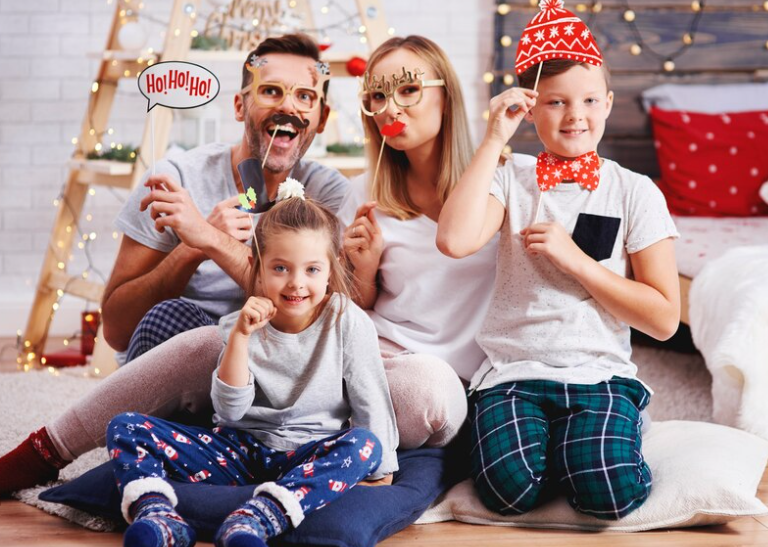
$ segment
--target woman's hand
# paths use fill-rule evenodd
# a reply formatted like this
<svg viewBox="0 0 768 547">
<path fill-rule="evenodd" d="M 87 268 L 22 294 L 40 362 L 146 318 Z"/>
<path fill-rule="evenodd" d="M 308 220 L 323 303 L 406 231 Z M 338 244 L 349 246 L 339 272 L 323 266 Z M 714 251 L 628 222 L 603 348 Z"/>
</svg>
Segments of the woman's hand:
<svg viewBox="0 0 768 547">
<path fill-rule="evenodd" d="M 485 136 L 485 142 L 495 142 L 503 147 L 513 136 L 526 114 L 535 106 L 538 92 L 525 88 L 513 87 L 492 98 L 490 102 L 488 123 Z"/>
<path fill-rule="evenodd" d="M 363 204 L 357 210 L 353 223 L 347 227 L 344 233 L 344 247 L 355 269 L 356 275 L 360 276 L 361 273 L 371 274 L 374 278 L 378 269 L 383 249 L 383 240 L 380 228 L 375 217 L 374 212 L 376 205 L 375 200 Z"/>
<path fill-rule="evenodd" d="M 255 331 L 264 327 L 275 315 L 277 310 L 272 301 L 269 298 L 252 296 L 247 300 L 240 313 L 234 331 L 241 335 L 247 337 Z"/>
</svg>

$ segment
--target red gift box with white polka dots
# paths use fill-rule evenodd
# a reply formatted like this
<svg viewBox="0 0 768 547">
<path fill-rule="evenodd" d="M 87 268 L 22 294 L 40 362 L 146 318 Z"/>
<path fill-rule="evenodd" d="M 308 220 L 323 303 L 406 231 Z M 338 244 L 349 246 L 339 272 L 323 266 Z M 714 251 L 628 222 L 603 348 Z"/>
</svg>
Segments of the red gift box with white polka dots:
<svg viewBox="0 0 768 547">
<path fill-rule="evenodd" d="M 745 216 L 768 215 L 768 206 L 759 195 L 760 186 L 768 180 L 768 111 L 710 114 L 666 110 L 652 108 L 650 112 L 656 150 L 661 172 L 660 188 L 666 197 L 669 208 L 672 214 L 702 216 Z"/>
</svg>

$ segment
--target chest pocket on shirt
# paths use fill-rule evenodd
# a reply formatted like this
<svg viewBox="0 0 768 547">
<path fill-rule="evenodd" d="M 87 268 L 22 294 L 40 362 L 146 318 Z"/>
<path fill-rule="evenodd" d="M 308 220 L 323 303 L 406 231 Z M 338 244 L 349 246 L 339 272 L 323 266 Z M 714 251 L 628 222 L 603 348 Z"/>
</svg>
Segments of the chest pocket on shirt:
<svg viewBox="0 0 768 547">
<path fill-rule="evenodd" d="M 591 257 L 598 262 L 607 259 L 611 257 L 621 221 L 620 218 L 581 213 L 580 212 L 573 233 L 572 238 L 579 248 Z"/>
</svg>

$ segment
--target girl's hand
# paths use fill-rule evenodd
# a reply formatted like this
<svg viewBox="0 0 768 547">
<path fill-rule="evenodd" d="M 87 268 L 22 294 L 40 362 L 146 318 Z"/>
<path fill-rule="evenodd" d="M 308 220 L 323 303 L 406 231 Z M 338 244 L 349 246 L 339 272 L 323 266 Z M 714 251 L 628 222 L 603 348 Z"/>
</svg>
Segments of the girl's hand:
<svg viewBox="0 0 768 547">
<path fill-rule="evenodd" d="M 356 271 L 360 272 L 377 273 L 383 249 L 383 239 L 380 228 L 375 217 L 374 212 L 376 205 L 375 200 L 363 204 L 357 210 L 353 223 L 347 227 L 344 233 L 344 247 Z"/>
<path fill-rule="evenodd" d="M 251 296 L 246 302 L 241 311 L 235 326 L 234 332 L 247 337 L 255 331 L 264 327 L 275 315 L 277 310 L 273 303 L 270 299 L 263 297 L 257 297 Z"/>
<path fill-rule="evenodd" d="M 524 229 L 520 233 L 524 240 L 524 248 L 531 255 L 544 255 L 560 270 L 569 275 L 574 275 L 584 260 L 589 258 L 576 244 L 563 226 L 555 222 L 548 223 L 538 223 Z"/>
<path fill-rule="evenodd" d="M 495 142 L 503 147 L 511 139 L 528 111 L 535 105 L 538 93 L 526 88 L 514 87 L 502 92 L 490 100 L 489 118 L 485 136 L 485 141 Z"/>
</svg>

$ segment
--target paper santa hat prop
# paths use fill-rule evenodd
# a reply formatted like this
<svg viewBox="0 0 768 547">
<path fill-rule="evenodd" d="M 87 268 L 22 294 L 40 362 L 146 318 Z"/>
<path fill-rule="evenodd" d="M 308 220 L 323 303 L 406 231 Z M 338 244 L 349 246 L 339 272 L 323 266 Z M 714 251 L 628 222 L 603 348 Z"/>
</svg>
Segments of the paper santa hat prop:
<svg viewBox="0 0 768 547">
<path fill-rule="evenodd" d="M 586 62 L 598 67 L 602 65 L 602 56 L 595 40 L 585 23 L 571 12 L 563 8 L 563 0 L 542 0 L 539 5 L 541 10 L 528 24 L 524 30 L 519 43 L 515 65 L 516 74 L 519 75 L 532 66 L 550 59 L 568 59 L 579 62 Z"/>
</svg>

